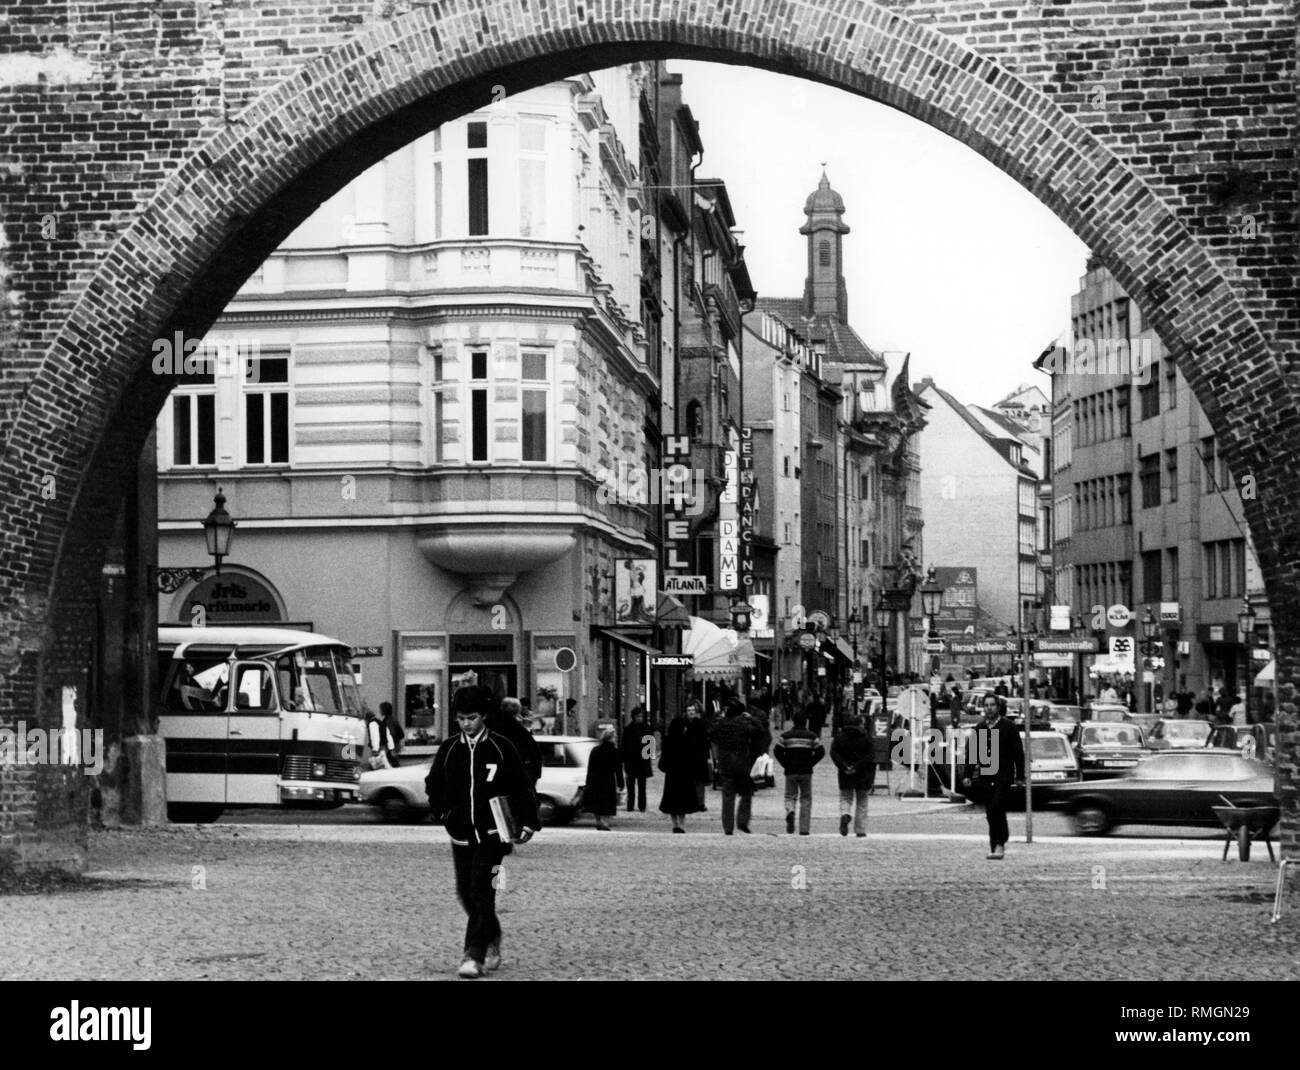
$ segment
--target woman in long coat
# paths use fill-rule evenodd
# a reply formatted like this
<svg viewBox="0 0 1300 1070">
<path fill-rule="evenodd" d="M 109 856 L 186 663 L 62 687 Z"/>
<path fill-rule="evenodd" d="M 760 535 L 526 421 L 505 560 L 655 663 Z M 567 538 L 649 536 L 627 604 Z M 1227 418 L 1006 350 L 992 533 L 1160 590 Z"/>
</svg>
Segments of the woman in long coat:
<svg viewBox="0 0 1300 1070">
<path fill-rule="evenodd" d="M 608 727 L 602 731 L 601 741 L 592 751 L 588 760 L 586 785 L 584 790 L 583 809 L 596 815 L 598 830 L 610 830 L 606 820 L 617 812 L 619 793 L 625 785 L 619 751 L 614 741 L 614 728 Z"/>
<path fill-rule="evenodd" d="M 685 833 L 685 816 L 701 810 L 697 790 L 697 778 L 708 773 L 701 767 L 701 757 L 691 715 L 693 708 L 688 706 L 688 713 L 674 717 L 665 734 L 659 768 L 665 775 L 664 789 L 659 809 L 672 818 L 673 833 Z"/>
</svg>

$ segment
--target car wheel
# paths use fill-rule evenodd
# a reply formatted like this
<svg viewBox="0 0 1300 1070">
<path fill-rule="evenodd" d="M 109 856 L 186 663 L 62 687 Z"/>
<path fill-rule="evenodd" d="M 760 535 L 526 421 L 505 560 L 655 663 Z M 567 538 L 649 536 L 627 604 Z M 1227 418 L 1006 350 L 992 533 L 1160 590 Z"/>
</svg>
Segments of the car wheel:
<svg viewBox="0 0 1300 1070">
<path fill-rule="evenodd" d="M 406 801 L 399 793 L 390 791 L 382 794 L 377 800 L 375 805 L 379 808 L 381 818 L 386 822 L 395 823 L 409 821 L 413 816 L 413 811 Z"/>
<path fill-rule="evenodd" d="M 559 823 L 559 808 L 554 799 L 546 796 L 540 796 L 537 800 L 537 809 L 540 823 L 544 825 Z"/>
<path fill-rule="evenodd" d="M 215 823 L 223 813 L 224 807 L 219 804 L 204 804 L 179 803 L 167 805 L 168 820 L 175 823 L 197 824 Z"/>
<path fill-rule="evenodd" d="M 1072 816 L 1072 822 L 1075 832 L 1081 835 L 1102 835 L 1109 831 L 1111 824 L 1109 816 L 1103 808 L 1094 804 L 1085 804 L 1075 811 Z"/>
</svg>

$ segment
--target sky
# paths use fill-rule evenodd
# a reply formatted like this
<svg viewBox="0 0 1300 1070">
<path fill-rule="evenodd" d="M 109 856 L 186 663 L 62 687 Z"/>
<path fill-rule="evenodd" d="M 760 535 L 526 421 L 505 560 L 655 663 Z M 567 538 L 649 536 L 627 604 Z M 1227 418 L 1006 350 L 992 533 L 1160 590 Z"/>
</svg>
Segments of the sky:
<svg viewBox="0 0 1300 1070">
<path fill-rule="evenodd" d="M 937 130 L 888 107 L 817 83 L 744 67 L 689 61 L 669 61 L 669 69 L 683 74 L 683 97 L 698 121 L 705 152 L 696 176 L 724 179 L 734 209 L 752 281 L 760 297 L 801 296 L 806 270 L 803 204 L 820 179 L 824 160 L 830 183 L 846 202 L 844 252 L 850 323 L 873 349 L 911 353 L 910 372 L 913 383 L 927 375 L 963 402 L 989 406 L 1023 383 L 1037 383 L 1048 393 L 1046 377 L 1032 369 L 1032 360 L 1054 339 L 1068 340 L 1070 301 L 1084 272 L 1088 249 L 1047 207 L 976 152 Z"/>
</svg>

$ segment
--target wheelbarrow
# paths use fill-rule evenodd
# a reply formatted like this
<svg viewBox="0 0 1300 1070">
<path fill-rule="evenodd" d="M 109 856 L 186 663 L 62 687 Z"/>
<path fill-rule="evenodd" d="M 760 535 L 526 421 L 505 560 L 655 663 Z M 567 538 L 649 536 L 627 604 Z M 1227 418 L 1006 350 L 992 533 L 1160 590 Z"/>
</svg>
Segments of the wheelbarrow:
<svg viewBox="0 0 1300 1070">
<path fill-rule="evenodd" d="M 1269 834 L 1280 818 L 1280 808 L 1276 806 L 1237 807 L 1230 804 L 1211 808 L 1226 831 L 1222 860 L 1226 862 L 1229 848 L 1235 838 L 1238 846 L 1239 860 L 1249 862 L 1251 839 L 1262 839 L 1268 849 L 1270 860 L 1275 860 Z"/>
</svg>

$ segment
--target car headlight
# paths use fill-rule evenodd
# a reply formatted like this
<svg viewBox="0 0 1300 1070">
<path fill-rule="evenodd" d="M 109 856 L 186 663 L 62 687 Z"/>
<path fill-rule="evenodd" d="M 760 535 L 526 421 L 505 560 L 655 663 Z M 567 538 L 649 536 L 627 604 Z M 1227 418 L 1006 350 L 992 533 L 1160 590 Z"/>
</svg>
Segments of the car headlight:
<svg viewBox="0 0 1300 1070">
<path fill-rule="evenodd" d="M 315 762 L 312 766 L 312 778 L 326 778 L 327 768 L 325 762 Z"/>
</svg>

